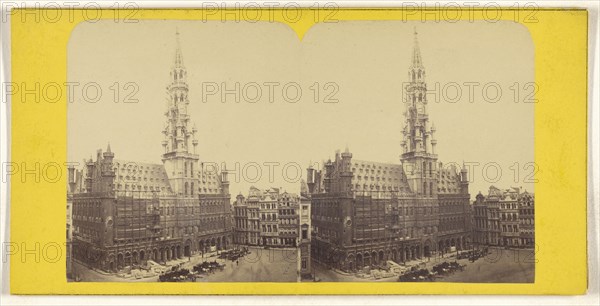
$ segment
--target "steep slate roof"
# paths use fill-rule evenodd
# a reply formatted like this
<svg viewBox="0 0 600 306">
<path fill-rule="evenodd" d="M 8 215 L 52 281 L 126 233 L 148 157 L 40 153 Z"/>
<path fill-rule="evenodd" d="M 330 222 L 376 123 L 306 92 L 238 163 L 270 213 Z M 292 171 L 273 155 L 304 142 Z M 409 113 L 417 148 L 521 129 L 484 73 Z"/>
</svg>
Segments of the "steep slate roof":
<svg viewBox="0 0 600 306">
<path fill-rule="evenodd" d="M 168 194 L 172 192 L 168 177 L 164 167 L 162 164 L 156 164 L 114 159 L 115 181 L 115 191 L 129 191 L 133 190 L 150 192 L 154 191 L 158 191 L 162 194 Z"/>
<path fill-rule="evenodd" d="M 396 191 L 408 193 L 411 192 L 407 182 L 401 164 L 395 164 L 383 163 L 368 161 L 358 160 L 352 159 L 352 169 L 353 175 L 352 180 L 353 190 L 358 191 Z"/>
<path fill-rule="evenodd" d="M 460 189 L 460 175 L 455 167 L 444 167 L 440 162 L 440 166 L 438 170 L 438 178 L 437 182 L 438 194 L 455 194 L 459 193 Z"/>
<path fill-rule="evenodd" d="M 382 163 L 369 161 L 357 160 L 352 159 L 352 170 L 353 174 L 352 183 L 354 191 L 372 190 L 397 191 L 403 193 L 411 193 L 413 192 L 407 182 L 405 174 L 401 164 Z M 455 167 L 443 167 L 440 162 L 440 167 L 437 172 L 437 182 L 438 194 L 456 194 L 460 192 L 460 174 Z M 373 189 L 370 188 L 373 184 Z"/>
<path fill-rule="evenodd" d="M 221 178 L 219 174 L 215 170 L 212 165 L 200 163 L 200 169 L 196 173 L 199 180 L 198 193 L 201 194 L 216 194 L 220 193 L 222 189 Z"/>
<path fill-rule="evenodd" d="M 158 191 L 159 193 L 164 195 L 172 193 L 168 175 L 163 164 L 158 164 L 114 159 L 115 181 L 115 191 L 129 191 L 134 190 L 148 192 Z M 201 169 L 195 173 L 198 179 L 197 194 L 219 194 L 222 189 L 221 178 L 213 169 L 202 163 L 201 164 Z"/>
</svg>

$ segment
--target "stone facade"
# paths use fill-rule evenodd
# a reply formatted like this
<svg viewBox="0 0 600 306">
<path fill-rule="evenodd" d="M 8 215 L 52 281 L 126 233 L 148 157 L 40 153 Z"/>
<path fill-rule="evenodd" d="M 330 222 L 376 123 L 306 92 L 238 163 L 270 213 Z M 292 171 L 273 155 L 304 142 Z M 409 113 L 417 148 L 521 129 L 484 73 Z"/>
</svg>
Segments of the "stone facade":
<svg viewBox="0 0 600 306">
<path fill-rule="evenodd" d="M 388 260 L 403 262 L 433 256 L 436 252 L 441 253 L 469 247 L 471 238 L 471 211 L 467 172 L 454 164 L 445 165 L 438 161 L 435 150 L 437 142 L 434 136 L 436 128 L 428 121 L 425 72 L 415 31 L 415 37 L 412 64 L 409 68 L 404 100 L 406 107 L 402 146 L 403 150 L 399 164 L 373 162 L 353 159 L 353 154 L 347 149 L 342 153 L 336 152 L 334 160 L 328 160 L 322 169 L 307 168 L 307 181 L 311 196 L 311 207 L 313 234 L 312 245 L 312 257 L 321 263 L 348 271 L 355 271 L 364 267 L 383 264 Z"/>
<path fill-rule="evenodd" d="M 238 195 L 234 204 L 234 229 L 235 233 L 234 242 L 241 245 L 253 245 L 275 247 L 296 247 L 298 242 L 299 229 L 298 231 L 299 219 L 298 213 L 300 198 L 295 194 L 284 192 L 280 192 L 279 188 L 271 188 L 263 191 L 251 186 L 247 200 L 242 194 Z"/>
<path fill-rule="evenodd" d="M 78 192 L 71 194 L 72 205 L 73 251 L 74 258 L 91 267 L 109 271 L 117 271 L 127 266 L 143 265 L 149 260 L 162 262 L 186 256 L 228 248 L 232 241 L 232 227 L 229 183 L 226 171 L 219 172 L 202 161 L 196 151 L 198 143 L 196 136 L 197 130 L 188 114 L 188 94 L 187 75 L 177 33 L 177 45 L 174 62 L 170 74 L 170 83 L 167 87 L 167 106 L 162 145 L 164 150 L 161 163 L 146 163 L 131 161 L 117 160 L 109 145 L 104 153 L 99 149 L 94 160 L 87 160 L 83 175 L 85 179 Z"/>
<path fill-rule="evenodd" d="M 300 256 L 299 269 L 301 278 L 312 278 L 311 241 L 312 232 L 311 229 L 311 204 L 310 195 L 305 181 L 302 181 L 302 185 L 300 199 L 299 216 L 300 220 L 299 225 L 299 248 Z"/>
<path fill-rule="evenodd" d="M 473 206 L 474 208 L 475 243 L 482 245 L 513 247 L 522 247 L 533 248 L 535 244 L 534 213 L 535 213 L 534 206 L 535 199 L 534 194 L 524 191 L 519 188 L 512 188 L 501 190 L 491 185 L 487 197 L 479 193 Z"/>
</svg>

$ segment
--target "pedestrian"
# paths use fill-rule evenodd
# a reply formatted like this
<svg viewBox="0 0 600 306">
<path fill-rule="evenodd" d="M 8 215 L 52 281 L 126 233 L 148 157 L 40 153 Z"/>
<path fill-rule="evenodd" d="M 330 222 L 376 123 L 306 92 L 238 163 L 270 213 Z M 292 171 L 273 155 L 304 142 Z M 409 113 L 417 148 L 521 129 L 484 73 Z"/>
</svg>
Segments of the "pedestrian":
<svg viewBox="0 0 600 306">
<path fill-rule="evenodd" d="M 239 260 L 236 260 L 236 266 L 240 265 L 239 264 Z"/>
</svg>

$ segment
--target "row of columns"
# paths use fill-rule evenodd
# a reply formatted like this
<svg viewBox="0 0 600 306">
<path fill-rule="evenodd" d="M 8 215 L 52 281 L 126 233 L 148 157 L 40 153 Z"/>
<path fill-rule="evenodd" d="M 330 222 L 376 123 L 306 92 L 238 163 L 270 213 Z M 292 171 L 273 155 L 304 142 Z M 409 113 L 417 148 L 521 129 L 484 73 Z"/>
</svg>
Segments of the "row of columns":
<svg viewBox="0 0 600 306">
<path fill-rule="evenodd" d="M 398 263 L 402 263 L 413 260 L 418 260 L 435 256 L 433 252 L 438 251 L 440 256 L 449 251 L 450 247 L 454 246 L 458 250 L 463 250 L 467 248 L 470 241 L 469 237 L 461 236 L 460 237 L 444 239 L 438 242 L 438 247 L 433 243 L 427 241 L 424 243 L 417 243 L 398 248 L 380 249 L 366 251 L 354 253 L 350 253 L 344 258 L 342 254 L 333 254 L 334 252 L 330 250 L 330 246 L 326 243 L 315 241 L 312 246 L 314 258 L 322 263 L 331 265 L 339 268 L 343 270 L 357 270 L 367 266 L 377 265 L 385 263 L 388 259 Z"/>
<path fill-rule="evenodd" d="M 227 248 L 229 244 L 229 240 L 225 235 L 211 239 L 199 240 L 197 243 L 197 247 L 196 251 L 193 251 L 192 240 L 187 240 L 185 244 L 171 245 L 167 247 L 157 248 L 147 251 L 143 249 L 134 251 L 119 252 L 116 257 L 116 262 L 114 257 L 109 258 L 108 263 L 108 269 L 112 271 L 116 271 L 125 267 L 146 262 L 147 260 L 151 260 L 159 262 L 164 262 L 172 260 L 179 259 L 190 256 L 194 253 L 206 253 L 211 251 L 211 247 L 216 247 L 216 250 L 219 251 Z"/>
</svg>

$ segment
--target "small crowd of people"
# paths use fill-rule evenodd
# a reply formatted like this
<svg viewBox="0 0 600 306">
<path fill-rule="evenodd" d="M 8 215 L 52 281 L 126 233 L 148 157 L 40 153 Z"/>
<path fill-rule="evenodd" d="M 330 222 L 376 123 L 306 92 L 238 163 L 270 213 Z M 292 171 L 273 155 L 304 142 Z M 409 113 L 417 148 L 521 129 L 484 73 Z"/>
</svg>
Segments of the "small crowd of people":
<svg viewBox="0 0 600 306">
<path fill-rule="evenodd" d="M 463 271 L 464 269 L 464 265 L 461 265 L 457 262 L 444 262 L 437 265 L 433 266 L 432 270 L 435 275 L 444 275 L 452 273 L 458 270 Z"/>
<path fill-rule="evenodd" d="M 177 266 L 173 266 L 171 270 L 164 273 L 159 276 L 159 282 L 180 282 L 187 281 L 191 280 L 190 275 L 190 271 L 187 269 L 181 269 Z"/>
<path fill-rule="evenodd" d="M 434 279 L 435 275 L 425 268 L 420 269 L 415 267 L 409 271 L 405 272 L 404 274 L 400 275 L 398 281 L 401 282 L 423 282 L 430 281 L 428 282 L 434 281 Z"/>
<path fill-rule="evenodd" d="M 159 277 L 159 282 L 176 282 L 195 281 L 197 277 L 201 277 L 199 275 L 213 273 L 218 270 L 223 271 L 226 265 L 220 263 L 216 261 L 205 261 L 201 263 L 194 266 L 192 270 L 181 268 L 181 265 L 174 266 L 169 271 L 162 273 Z"/>
<path fill-rule="evenodd" d="M 486 247 L 485 249 L 477 250 L 472 250 L 464 252 L 462 252 L 457 255 L 457 259 L 468 259 L 472 262 L 476 261 L 477 260 L 482 257 L 484 257 L 488 254 L 488 250 Z"/>
<path fill-rule="evenodd" d="M 227 251 L 223 251 L 219 256 L 220 259 L 226 259 L 239 264 L 239 258 L 243 257 L 251 252 L 249 250 L 246 246 L 241 249 L 234 249 Z"/>
<path fill-rule="evenodd" d="M 213 273 L 217 270 L 221 270 L 220 271 L 224 270 L 224 269 L 226 265 L 225 264 L 221 264 L 216 261 L 208 262 L 209 261 L 205 261 L 199 264 L 198 264 L 193 267 L 193 271 L 199 273 Z"/>
<path fill-rule="evenodd" d="M 413 267 L 408 271 L 399 276 L 398 281 L 401 282 L 433 282 L 437 276 L 441 276 L 450 274 L 458 270 L 463 271 L 466 265 L 462 265 L 455 261 L 456 262 L 444 262 L 433 266 L 431 271 L 426 268 Z"/>
</svg>

